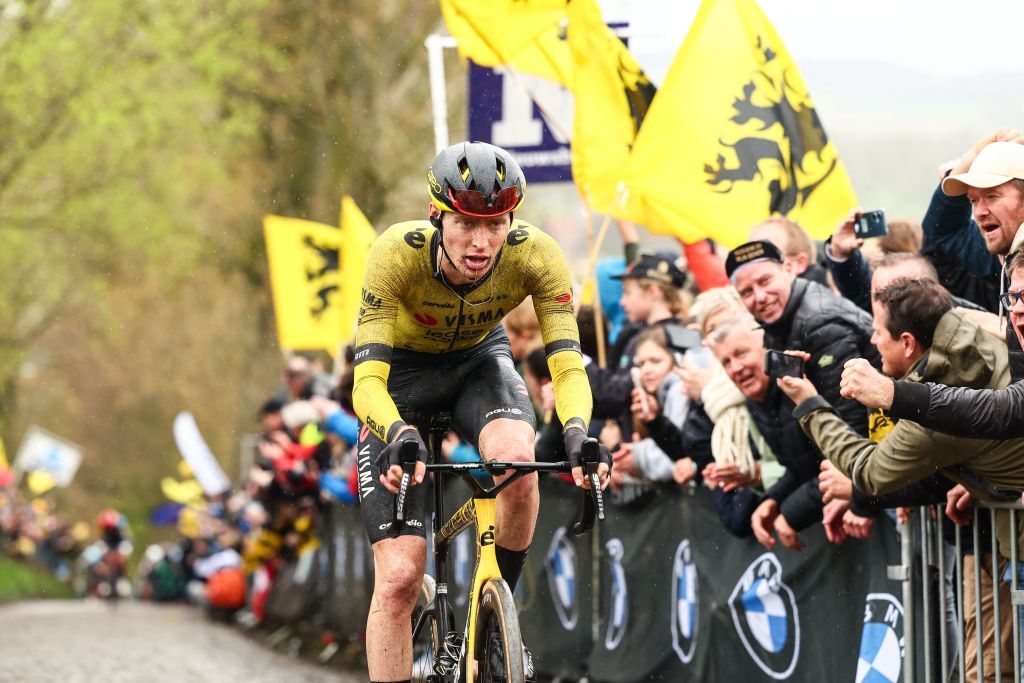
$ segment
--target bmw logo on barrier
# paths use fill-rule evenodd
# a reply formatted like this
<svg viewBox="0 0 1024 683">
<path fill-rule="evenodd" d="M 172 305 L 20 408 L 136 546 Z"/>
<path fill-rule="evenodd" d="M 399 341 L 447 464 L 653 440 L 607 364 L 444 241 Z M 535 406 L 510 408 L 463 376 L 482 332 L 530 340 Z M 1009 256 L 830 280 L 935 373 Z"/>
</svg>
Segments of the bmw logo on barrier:
<svg viewBox="0 0 1024 683">
<path fill-rule="evenodd" d="M 904 650 L 903 625 L 903 606 L 892 594 L 880 593 L 873 593 L 866 596 L 864 619 L 856 679 L 856 683 L 898 683 L 901 679 L 901 674 Z"/>
<path fill-rule="evenodd" d="M 565 527 L 560 527 L 554 534 L 545 559 L 545 564 L 550 594 L 563 629 L 570 630 L 574 629 L 578 621 L 578 603 L 577 594 L 578 580 L 577 553 L 573 542 L 568 536 Z"/>
<path fill-rule="evenodd" d="M 620 539 L 612 539 L 606 542 L 605 549 L 609 564 L 609 570 L 611 589 L 607 621 L 608 625 L 604 643 L 607 650 L 613 650 L 617 648 L 625 634 L 628 616 L 628 595 L 625 574 L 622 564 L 622 560 L 624 556 L 624 547 Z"/>
<path fill-rule="evenodd" d="M 735 627 L 747 652 L 759 667 L 772 678 L 781 680 L 789 677 L 798 662 L 800 639 L 800 627 L 796 601 L 791 589 L 782 582 L 782 569 L 777 558 L 772 553 L 765 553 L 748 566 L 728 599 Z"/>
<path fill-rule="evenodd" d="M 689 540 L 682 540 L 677 548 L 673 562 L 673 593 L 672 600 L 673 610 L 672 629 L 673 647 L 682 663 L 689 663 L 694 657 L 699 619 L 699 605 L 697 591 L 697 569 L 692 560 Z"/>
</svg>

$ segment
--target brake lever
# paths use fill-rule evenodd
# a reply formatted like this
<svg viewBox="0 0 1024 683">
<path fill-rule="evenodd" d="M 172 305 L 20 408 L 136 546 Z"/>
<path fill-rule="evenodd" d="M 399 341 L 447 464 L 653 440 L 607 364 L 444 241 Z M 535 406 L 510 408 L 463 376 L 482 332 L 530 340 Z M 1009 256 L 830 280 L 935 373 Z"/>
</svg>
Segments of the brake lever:
<svg viewBox="0 0 1024 683">
<path fill-rule="evenodd" d="M 604 503 L 598 470 L 600 459 L 599 442 L 592 437 L 583 442 L 582 451 L 582 466 L 590 485 L 589 495 L 584 491 L 580 512 L 579 519 L 573 526 L 574 535 L 581 536 L 593 528 L 595 517 L 601 521 L 605 519 Z"/>
<path fill-rule="evenodd" d="M 403 471 L 399 486 L 399 490 L 394 500 L 394 518 L 388 532 L 389 538 L 397 538 L 405 526 L 408 514 L 408 490 L 415 472 L 417 462 L 418 444 L 412 439 L 402 442 L 399 452 L 399 462 Z"/>
</svg>

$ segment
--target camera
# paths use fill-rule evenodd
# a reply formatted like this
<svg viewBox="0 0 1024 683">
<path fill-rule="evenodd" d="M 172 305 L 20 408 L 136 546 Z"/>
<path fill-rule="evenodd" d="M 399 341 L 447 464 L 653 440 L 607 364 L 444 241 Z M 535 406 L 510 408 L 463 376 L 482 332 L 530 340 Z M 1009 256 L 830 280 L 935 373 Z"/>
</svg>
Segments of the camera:
<svg viewBox="0 0 1024 683">
<path fill-rule="evenodd" d="M 854 230 L 857 237 L 864 238 L 883 236 L 888 234 L 887 226 L 884 209 L 879 209 L 861 213 L 854 225 Z"/>
<path fill-rule="evenodd" d="M 673 351 L 684 353 L 689 350 L 702 347 L 702 337 L 699 332 L 674 323 L 666 323 L 663 326 L 667 336 L 668 345 Z"/>
<path fill-rule="evenodd" d="M 789 376 L 801 378 L 804 374 L 804 360 L 799 357 L 785 354 L 784 352 L 775 350 L 765 350 L 765 372 L 771 377 L 775 378 Z"/>
</svg>

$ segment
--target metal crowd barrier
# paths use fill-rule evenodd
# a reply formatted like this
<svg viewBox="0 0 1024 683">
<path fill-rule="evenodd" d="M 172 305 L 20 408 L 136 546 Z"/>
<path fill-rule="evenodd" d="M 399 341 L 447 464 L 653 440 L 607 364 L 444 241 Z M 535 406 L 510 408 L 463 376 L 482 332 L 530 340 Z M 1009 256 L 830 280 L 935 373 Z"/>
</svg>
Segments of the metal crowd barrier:
<svg viewBox="0 0 1024 683">
<path fill-rule="evenodd" d="M 975 681 L 1022 681 L 1021 662 L 1021 620 L 1024 592 L 1019 585 L 1018 564 L 1019 560 L 1018 533 L 1020 513 L 1024 508 L 1019 501 L 1012 503 L 978 504 L 969 526 L 959 527 L 946 517 L 942 506 L 915 508 L 906 522 L 899 525 L 901 536 L 901 565 L 889 567 L 889 578 L 902 582 L 904 610 L 904 655 L 903 680 L 909 683 L 941 683 Z M 1008 522 L 1004 528 L 1010 532 L 1002 548 L 997 541 L 997 522 L 1001 519 Z M 983 609 L 985 571 L 991 571 L 989 609 Z M 971 613 L 965 614 L 965 595 L 972 592 L 974 607 Z M 965 554 L 972 555 L 973 570 L 964 576 Z M 974 649 L 975 672 L 970 674 L 967 649 Z M 1009 614 L 1010 642 L 1005 646 L 1004 618 Z M 973 642 L 964 642 L 968 624 L 974 627 Z M 986 643 L 984 625 L 992 628 L 992 640 Z M 1001 590 L 1005 581 L 1009 591 Z"/>
</svg>

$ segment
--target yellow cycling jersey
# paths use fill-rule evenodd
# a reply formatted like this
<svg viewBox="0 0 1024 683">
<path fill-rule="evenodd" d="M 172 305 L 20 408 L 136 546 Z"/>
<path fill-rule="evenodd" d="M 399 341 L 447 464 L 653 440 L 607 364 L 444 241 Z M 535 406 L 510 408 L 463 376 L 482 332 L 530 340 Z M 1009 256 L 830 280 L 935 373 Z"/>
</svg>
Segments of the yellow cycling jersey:
<svg viewBox="0 0 1024 683">
<path fill-rule="evenodd" d="M 537 313 L 556 396 L 556 410 L 564 425 L 576 417 L 588 424 L 592 407 L 592 397 L 579 346 L 578 329 L 574 314 L 569 269 L 560 248 L 551 237 L 524 221 L 515 220 L 489 274 L 469 287 L 450 287 L 435 274 L 439 233 L 428 221 L 412 221 L 395 224 L 379 236 L 370 249 L 364 281 L 356 337 L 353 401 L 358 417 L 384 441 L 389 441 L 396 427 L 404 425 L 387 388 L 392 349 L 442 354 L 469 348 L 483 341 L 508 313 L 530 295 Z"/>
</svg>

